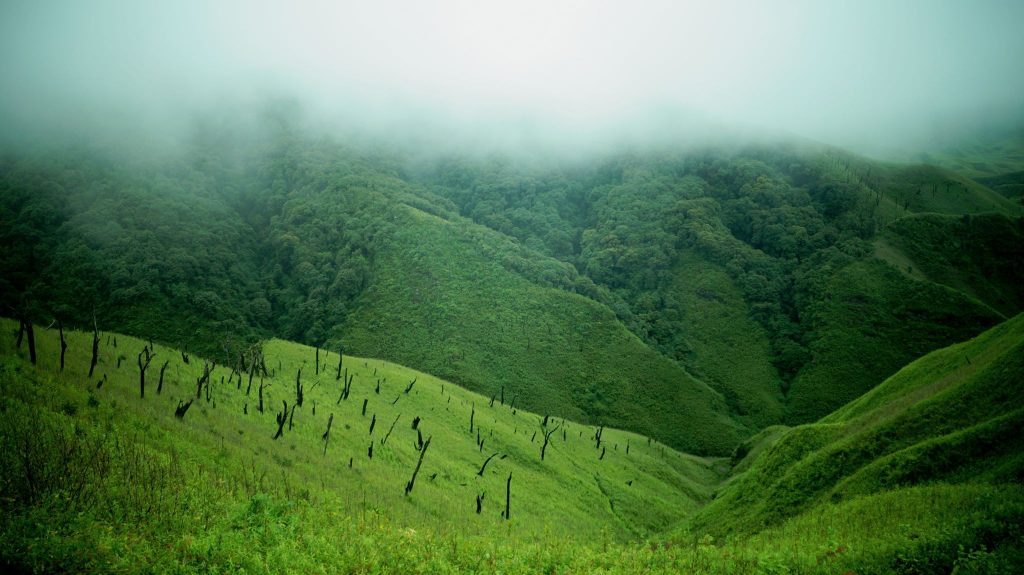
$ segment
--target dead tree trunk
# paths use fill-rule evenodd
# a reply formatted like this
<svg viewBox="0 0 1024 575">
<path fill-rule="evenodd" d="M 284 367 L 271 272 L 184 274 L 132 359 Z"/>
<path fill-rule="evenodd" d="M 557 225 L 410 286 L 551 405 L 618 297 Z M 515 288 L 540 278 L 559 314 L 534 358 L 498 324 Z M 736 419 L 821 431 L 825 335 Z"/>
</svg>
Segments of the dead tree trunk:
<svg viewBox="0 0 1024 575">
<path fill-rule="evenodd" d="M 405 495 L 408 496 L 413 489 L 415 481 L 422 464 L 424 457 L 433 436 L 429 436 L 423 446 L 423 447 L 420 451 L 420 455 L 418 461 L 411 478 L 405 487 Z"/>
<path fill-rule="evenodd" d="M 343 347 L 339 347 L 339 360 L 337 370 L 336 381 L 341 379 L 343 360 Z"/>
<path fill-rule="evenodd" d="M 278 426 L 277 432 L 273 437 L 274 441 L 283 435 L 283 431 L 284 425 L 287 421 L 288 409 L 286 401 L 282 401 L 283 405 L 283 411 L 277 414 L 276 419 Z"/>
<path fill-rule="evenodd" d="M 364 416 L 365 416 L 366 409 L 368 401 L 368 399 L 364 398 L 364 401 L 362 405 L 361 415 Z"/>
<path fill-rule="evenodd" d="M 509 520 L 510 518 L 510 489 L 512 477 L 512 472 L 510 471 L 507 481 L 506 488 L 506 506 L 504 511 L 502 515 L 504 519 Z"/>
<path fill-rule="evenodd" d="M 165 371 L 169 364 L 169 361 L 165 361 L 165 363 L 161 366 L 158 383 L 157 394 L 161 394 L 164 379 L 164 375 Z"/>
<path fill-rule="evenodd" d="M 496 452 L 491 455 L 485 460 L 477 474 L 478 476 L 483 477 L 486 467 L 491 460 L 499 454 Z"/>
<path fill-rule="evenodd" d="M 25 330 L 29 351 L 30 361 L 34 366 L 37 360 L 33 325 L 31 321 L 26 319 L 25 321 Z"/>
<path fill-rule="evenodd" d="M 59 332 L 61 350 L 60 348 L 60 371 L 63 372 L 65 365 L 65 356 L 67 345 L 63 329 L 62 322 L 58 319 L 57 323 Z"/>
<path fill-rule="evenodd" d="M 264 413 L 264 393 L 263 395 L 264 387 L 264 381 L 262 375 L 261 377 L 260 384 L 258 390 L 258 397 L 259 401 L 258 406 L 258 413 Z"/>
<path fill-rule="evenodd" d="M 293 404 L 289 413 L 288 422 L 288 430 L 291 431 L 293 427 L 294 411 L 295 413 L 296 404 Z"/>
<path fill-rule="evenodd" d="M 179 419 L 183 419 L 186 413 L 192 404 L 194 399 L 190 399 L 187 403 L 183 403 L 183 402 L 179 400 L 179 404 L 175 411 L 175 417 Z"/>
<path fill-rule="evenodd" d="M 303 403 L 303 387 L 301 383 L 301 368 L 299 368 L 297 372 L 296 381 L 296 403 L 300 407 Z"/>
<path fill-rule="evenodd" d="M 90 367 L 88 377 L 92 378 L 94 371 L 94 369 L 98 362 L 98 349 L 100 341 L 97 323 L 94 315 L 94 327 L 92 345 L 92 353 Z"/>
<path fill-rule="evenodd" d="M 137 359 L 138 365 L 140 372 L 140 398 L 144 398 L 145 386 L 145 373 L 149 366 L 153 356 L 148 353 L 148 348 L 144 348 L 144 351 L 139 353 Z M 143 363 L 143 355 L 146 355 L 146 359 Z"/>
<path fill-rule="evenodd" d="M 480 494 L 476 495 L 476 513 L 481 515 L 482 509 L 482 504 L 484 500 L 485 496 L 485 492 L 481 492 Z"/>
<path fill-rule="evenodd" d="M 322 440 L 324 443 L 324 448 L 323 453 L 325 456 L 328 445 L 334 414 L 333 416 L 333 412 L 329 417 L 327 428 L 325 432 L 322 436 Z"/>
<path fill-rule="evenodd" d="M 417 378 L 414 378 L 405 389 L 404 392 L 405 394 L 409 394 L 409 393 L 413 387 L 417 380 Z"/>
<path fill-rule="evenodd" d="M 377 415 L 373 414 L 369 428 L 369 435 L 372 435 L 375 427 L 376 420 L 376 416 Z"/>
<path fill-rule="evenodd" d="M 472 404 L 471 409 L 471 414 L 469 424 L 469 430 L 472 435 L 474 428 L 475 404 Z"/>
<path fill-rule="evenodd" d="M 381 445 L 385 445 L 387 441 L 399 419 L 402 414 L 398 414 L 392 424 L 388 431 L 381 441 Z"/>
<path fill-rule="evenodd" d="M 559 427 L 555 427 L 551 429 L 544 432 L 542 448 L 540 454 L 541 461 L 544 461 L 546 449 L 549 443 L 551 435 L 557 431 Z"/>
<path fill-rule="evenodd" d="M 320 350 L 318 346 L 315 349 L 315 375 L 319 375 L 319 370 Z"/>
</svg>

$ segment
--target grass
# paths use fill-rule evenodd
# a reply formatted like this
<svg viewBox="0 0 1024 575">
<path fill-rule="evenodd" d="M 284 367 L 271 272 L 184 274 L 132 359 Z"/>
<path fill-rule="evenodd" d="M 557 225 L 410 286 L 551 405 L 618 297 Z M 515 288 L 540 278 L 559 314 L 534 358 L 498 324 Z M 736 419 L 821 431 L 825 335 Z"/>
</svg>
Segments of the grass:
<svg viewBox="0 0 1024 575">
<path fill-rule="evenodd" d="M 985 304 L 956 290 L 930 282 L 915 281 L 880 259 L 868 258 L 850 263 L 832 275 L 824 291 L 828 296 L 810 307 L 809 319 L 813 339 L 810 345 L 812 360 L 793 381 L 788 396 L 788 420 L 792 423 L 814 421 L 865 393 L 906 364 L 924 354 L 977 334 L 999 322 L 1004 316 Z"/>
<path fill-rule="evenodd" d="M 1014 400 L 1024 365 L 1024 314 L 1020 315 L 970 341 L 939 350 L 912 363 L 871 392 L 815 423 L 786 430 L 753 462 L 716 494 L 715 499 L 695 516 L 691 526 L 721 534 L 758 532 L 825 504 L 917 485 L 943 483 L 980 483 L 998 491 L 1024 477 L 1021 439 L 1024 412 Z"/>
<path fill-rule="evenodd" d="M 554 436 L 543 463 L 531 432 L 541 429 L 541 416 L 508 407 L 428 375 L 383 361 L 345 356 L 343 370 L 354 376 L 350 398 L 338 402 L 337 354 L 322 352 L 318 375 L 312 348 L 275 340 L 266 343 L 265 414 L 256 412 L 254 395 L 224 367 L 215 368 L 210 402 L 200 398 L 180 421 L 172 413 L 179 400 L 193 396 L 202 361 L 194 355 L 186 366 L 177 351 L 156 345 L 155 367 L 169 360 L 162 392 L 156 395 L 157 369 L 150 367 L 145 399 L 140 398 L 136 355 L 146 343 L 123 335 L 102 334 L 101 361 L 93 378 L 87 378 L 89 333 L 69 332 L 66 370 L 57 367 L 58 344 L 55 332 L 37 327 L 38 366 L 25 361 L 26 349 L 13 350 L 13 322 L 0 320 L 0 456 L 0 565 L 15 572 L 476 573 L 787 573 L 902 572 L 1015 573 L 1024 560 L 1024 491 L 1020 487 L 1019 447 L 1009 446 L 1010 458 L 978 449 L 984 439 L 1013 437 L 1022 417 L 1005 400 L 1021 372 L 1024 315 L 971 341 L 930 355 L 906 368 L 876 391 L 819 424 L 769 428 L 750 441 L 732 480 L 723 484 L 730 462 L 684 455 L 635 434 L 607 428 L 603 460 L 595 449 L 591 427 L 565 421 L 566 439 Z M 915 459 L 931 461 L 942 452 L 929 442 L 966 433 L 979 441 L 948 440 L 973 461 L 959 471 L 991 467 L 999 472 L 983 477 L 945 473 L 914 487 L 877 481 L 874 489 L 843 488 L 841 497 L 821 497 L 805 490 L 792 508 L 775 482 L 788 483 L 806 459 L 820 460 L 819 470 L 843 461 L 836 449 L 887 426 L 881 438 L 911 428 L 911 449 L 931 449 Z M 306 400 L 282 439 L 273 440 L 275 403 L 293 399 L 296 370 L 302 368 Z M 432 439 L 412 494 L 402 494 L 418 455 L 409 417 L 420 416 L 419 428 Z M 509 454 L 475 476 L 482 456 L 468 425 L 471 411 L 489 450 Z M 511 520 L 499 517 L 507 471 L 513 472 Z M 898 469 L 880 456 L 846 477 L 862 481 L 873 466 Z M 329 413 L 335 416 L 326 455 L 321 438 Z M 475 514 L 475 494 L 486 491 L 483 514 Z M 898 401 L 926 389 L 931 393 L 910 405 Z M 382 437 L 397 414 L 402 415 L 386 444 Z M 930 383 L 943 372 L 953 381 L 937 388 Z M 373 413 L 379 422 L 371 437 L 366 426 Z M 770 498 L 773 520 L 762 513 Z M 954 359 L 972 357 L 968 368 Z M 365 457 L 372 440 L 375 457 Z"/>
<path fill-rule="evenodd" d="M 516 266 L 517 249 L 506 237 L 478 226 L 457 225 L 413 209 L 396 210 L 396 233 L 377 259 L 377 275 L 347 322 L 344 340 L 353 352 L 412 365 L 458 383 L 489 397 L 504 387 L 507 397 L 519 394 L 518 404 L 540 413 L 558 413 L 574 419 L 632 429 L 689 452 L 726 456 L 747 432 L 730 418 L 723 396 L 689 374 L 676 363 L 652 350 L 620 323 L 610 309 L 587 298 L 557 288 L 540 286 L 508 270 Z"/>
</svg>

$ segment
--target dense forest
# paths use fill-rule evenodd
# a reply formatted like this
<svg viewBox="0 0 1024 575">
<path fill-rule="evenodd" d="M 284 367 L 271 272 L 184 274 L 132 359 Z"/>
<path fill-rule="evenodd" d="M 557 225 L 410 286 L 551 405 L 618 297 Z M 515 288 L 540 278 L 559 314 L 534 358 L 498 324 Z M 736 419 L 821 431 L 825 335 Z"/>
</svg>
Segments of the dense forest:
<svg viewBox="0 0 1024 575">
<path fill-rule="evenodd" d="M 254 138 L 196 132 L 186 146 L 155 159 L 75 147 L 5 154 L 0 161 L 0 295 L 8 316 L 117 330 L 220 358 L 232 357 L 255 340 L 274 337 L 401 362 L 491 395 L 503 389 L 527 408 L 635 430 L 695 452 L 727 454 L 742 439 L 774 423 L 809 423 L 865 392 L 918 356 L 984 330 L 1023 309 L 1024 223 L 1020 201 L 941 168 L 880 163 L 824 146 L 794 141 L 682 149 L 630 148 L 581 161 L 508 154 L 413 154 L 399 147 L 344 144 L 310 135 L 275 117 Z"/>
</svg>

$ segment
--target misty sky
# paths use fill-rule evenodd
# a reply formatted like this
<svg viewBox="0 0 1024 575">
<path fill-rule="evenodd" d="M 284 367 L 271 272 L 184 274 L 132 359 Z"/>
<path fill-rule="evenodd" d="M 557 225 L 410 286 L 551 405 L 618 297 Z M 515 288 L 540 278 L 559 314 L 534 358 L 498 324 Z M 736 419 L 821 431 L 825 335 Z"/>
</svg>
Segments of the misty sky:
<svg viewBox="0 0 1024 575">
<path fill-rule="evenodd" d="M 459 127 L 519 126 L 593 134 L 605 128 L 639 125 L 656 128 L 663 117 L 695 117 L 711 123 L 758 127 L 866 149 L 916 145 L 943 130 L 1024 116 L 1024 0 L 1007 0 L 627 2 L 567 0 L 470 1 L 177 2 L 4 0 L 0 6 L 0 130 L 25 132 L 82 122 L 91 126 L 116 125 L 118 120 L 155 130 L 198 108 L 250 105 L 269 95 L 294 97 L 325 118 L 347 119 L 399 133 L 403 124 L 419 119 Z"/>
</svg>

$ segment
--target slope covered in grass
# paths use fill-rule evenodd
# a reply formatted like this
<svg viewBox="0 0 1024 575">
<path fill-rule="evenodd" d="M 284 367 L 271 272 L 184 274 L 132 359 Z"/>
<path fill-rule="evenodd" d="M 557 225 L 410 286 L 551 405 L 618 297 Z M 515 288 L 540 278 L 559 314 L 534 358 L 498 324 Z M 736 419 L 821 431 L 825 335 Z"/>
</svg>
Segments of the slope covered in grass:
<svg viewBox="0 0 1024 575">
<path fill-rule="evenodd" d="M 1024 369 L 1024 314 L 990 329 L 972 340 L 936 351 L 908 365 L 875 389 L 815 423 L 798 426 L 785 432 L 694 517 L 691 528 L 716 534 L 751 533 L 778 526 L 803 513 L 830 513 L 845 501 L 871 501 L 858 504 L 872 506 L 887 498 L 877 495 L 911 486 L 973 484 L 975 489 L 1018 497 L 1011 485 L 1018 485 L 1024 476 L 1024 410 L 1019 401 L 1019 388 Z M 982 537 L 991 543 L 1018 543 L 1012 530 L 998 529 L 998 521 L 989 527 L 997 531 Z M 942 506 L 941 497 L 916 513 L 930 513 L 927 508 Z M 1017 515 L 1021 512 L 1018 499 L 1013 499 Z"/>
<path fill-rule="evenodd" d="M 59 342 L 55 331 L 36 328 L 37 367 L 14 356 L 27 357 L 27 343 L 13 350 L 12 322 L 3 319 L 4 394 L 8 423 L 4 429 L 7 489 L 31 499 L 45 486 L 32 484 L 32 474 L 62 463 L 45 460 L 52 445 L 33 444 L 33 453 L 20 452 L 19 442 L 34 442 L 34 417 L 55 430 L 81 428 L 86 449 L 114 449 L 104 439 L 130 438 L 143 453 L 152 453 L 154 465 L 182 460 L 176 473 L 191 464 L 215 466 L 217 477 L 239 492 L 269 491 L 319 504 L 327 500 L 349 514 L 383 509 L 391 520 L 411 527 L 485 533 L 511 530 L 523 534 L 557 533 L 561 536 L 597 537 L 604 531 L 617 540 L 653 533 L 691 512 L 706 498 L 715 474 L 709 461 L 679 453 L 639 435 L 605 428 L 598 448 L 594 427 L 510 407 L 510 395 L 494 401 L 423 373 L 385 362 L 344 356 L 341 376 L 351 378 L 349 397 L 342 399 L 343 382 L 337 378 L 338 355 L 321 351 L 319 374 L 313 348 L 274 340 L 262 347 L 269 376 L 240 374 L 225 366 L 214 367 L 208 388 L 197 395 L 197 380 L 204 372 L 204 361 L 193 355 L 187 365 L 178 351 L 158 346 L 147 373 L 145 395 L 141 397 L 138 361 L 146 342 L 118 334 L 102 334 L 99 365 L 89 379 L 90 333 L 66 332 L 68 347 L 65 371 L 59 372 Z M 421 454 L 419 440 L 430 441 L 412 494 L 403 493 Z M 511 495 L 513 522 L 502 522 L 508 473 L 513 475 Z M 273 439 L 285 402 L 288 410 L 282 438 Z M 175 418 L 175 408 L 189 399 L 195 401 L 182 419 Z M 296 378 L 304 389 L 302 405 L 296 407 Z M 551 431 L 543 462 L 540 457 L 545 431 Z M 476 495 L 484 495 L 482 513 L 475 513 Z M 497 453 L 480 475 L 482 464 Z"/>
<path fill-rule="evenodd" d="M 721 484 L 729 463 L 684 455 L 637 435 L 606 428 L 602 434 L 604 457 L 596 450 L 592 427 L 550 418 L 549 429 L 556 427 L 543 463 L 538 456 L 543 417 L 503 405 L 427 375 L 386 362 L 344 356 L 342 371 L 354 377 L 348 399 L 338 399 L 337 354 L 321 351 L 319 375 L 314 349 L 281 341 L 265 344 L 264 413 L 257 412 L 260 375 L 251 388 L 224 366 L 214 368 L 209 398 L 194 399 L 202 359 L 159 346 L 148 372 L 145 397 L 140 397 L 137 358 L 146 342 L 115 334 L 101 334 L 100 361 L 93 379 L 87 376 L 91 334 L 69 332 L 65 370 L 59 371 L 59 343 L 54 331 L 36 327 L 38 366 L 27 362 L 27 343 L 14 350 L 13 322 L 3 320 L 0 352 L 0 566 L 15 571 L 333 573 L 417 572 L 702 573 L 727 574 L 881 572 L 1015 573 L 1024 561 L 1020 527 L 1024 518 L 1019 408 L 1014 401 L 1024 335 L 1024 316 L 997 327 L 972 341 L 930 354 L 817 425 L 769 429 L 751 441 L 730 482 Z M 296 373 L 301 367 L 305 398 L 279 440 L 272 439 L 279 401 L 294 402 Z M 419 455 L 412 415 L 429 443 L 412 493 L 403 494 Z M 508 472 L 512 472 L 510 519 L 501 518 Z M 172 415 L 181 398 L 196 401 L 181 420 Z M 476 474 L 486 453 L 500 453 L 482 474 Z M 332 414 L 333 422 L 326 450 L 322 435 Z M 469 431 L 470 415 L 485 447 Z M 680 521 L 689 527 L 657 535 Z M 480 515 L 474 510 L 478 494 L 484 494 Z M 159 368 L 168 361 L 159 394 Z"/>
</svg>

